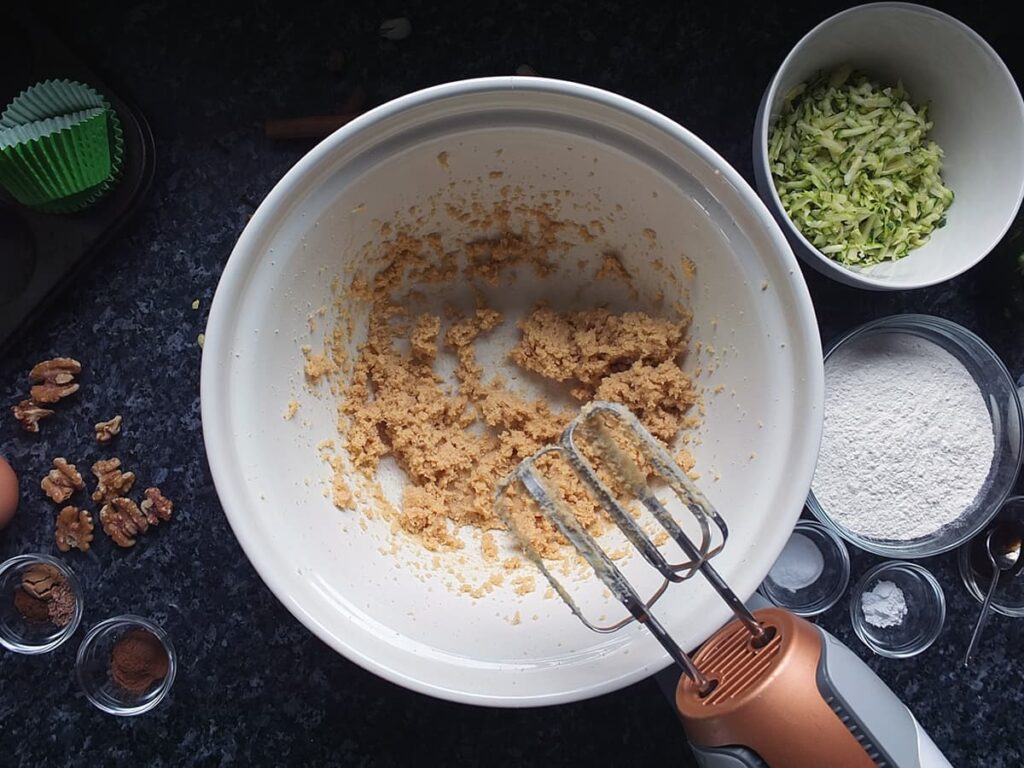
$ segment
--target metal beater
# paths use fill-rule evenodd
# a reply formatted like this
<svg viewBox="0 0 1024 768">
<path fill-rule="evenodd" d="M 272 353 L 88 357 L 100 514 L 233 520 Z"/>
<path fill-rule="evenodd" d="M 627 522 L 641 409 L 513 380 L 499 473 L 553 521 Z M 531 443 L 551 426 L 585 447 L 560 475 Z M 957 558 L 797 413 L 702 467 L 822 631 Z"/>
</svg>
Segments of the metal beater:
<svg viewBox="0 0 1024 768">
<path fill-rule="evenodd" d="M 565 430 L 558 443 L 544 447 L 526 459 L 497 486 L 495 508 L 499 516 L 572 612 L 590 629 L 604 633 L 616 631 L 635 619 L 646 627 L 685 673 L 676 690 L 676 705 L 699 763 L 710 768 L 781 766 L 787 768 L 885 766 L 948 766 L 947 762 L 904 705 L 866 665 L 828 633 L 778 607 L 751 612 L 708 562 L 723 549 L 729 533 L 725 521 L 664 448 L 629 410 L 618 404 L 600 401 L 587 404 Z M 591 623 L 539 553 L 516 526 L 511 488 L 520 485 L 630 615 L 609 627 Z M 550 455 L 562 456 L 632 545 L 663 577 L 662 585 L 645 601 L 598 541 L 583 527 L 538 462 Z M 685 580 L 699 572 L 725 601 L 737 619 L 716 632 L 693 658 L 680 647 L 650 610 L 671 584 Z M 639 501 L 688 559 L 670 564 L 650 535 L 603 479 L 589 455 L 610 475 L 623 498 Z M 649 483 L 649 475 L 660 480 L 699 524 L 699 544 L 689 537 Z M 631 447 L 650 465 L 643 469 L 630 454 Z"/>
</svg>

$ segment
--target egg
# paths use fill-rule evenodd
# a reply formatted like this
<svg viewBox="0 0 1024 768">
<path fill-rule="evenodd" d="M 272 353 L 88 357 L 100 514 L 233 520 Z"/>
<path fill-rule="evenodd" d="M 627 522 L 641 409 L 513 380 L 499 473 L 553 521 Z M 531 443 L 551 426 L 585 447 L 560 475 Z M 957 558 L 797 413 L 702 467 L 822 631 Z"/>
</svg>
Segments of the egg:
<svg viewBox="0 0 1024 768">
<path fill-rule="evenodd" d="M 6 527 L 17 510 L 19 498 L 19 490 L 17 477 L 10 465 L 4 458 L 0 456 L 0 530 Z"/>
</svg>

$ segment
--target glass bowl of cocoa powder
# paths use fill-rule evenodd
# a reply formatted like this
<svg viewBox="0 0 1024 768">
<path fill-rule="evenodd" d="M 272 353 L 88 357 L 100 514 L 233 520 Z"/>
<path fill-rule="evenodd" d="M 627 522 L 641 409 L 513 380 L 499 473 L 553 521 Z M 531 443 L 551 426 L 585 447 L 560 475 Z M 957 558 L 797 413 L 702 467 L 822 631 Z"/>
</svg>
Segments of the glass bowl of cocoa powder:
<svg viewBox="0 0 1024 768">
<path fill-rule="evenodd" d="M 12 558 L 0 564 L 0 646 L 15 652 L 25 654 L 40 654 L 54 650 L 72 636 L 79 626 L 83 613 L 82 593 L 78 581 L 69 567 L 55 558 L 41 554 L 24 554 Z"/>
<path fill-rule="evenodd" d="M 80 688 L 92 704 L 104 712 L 120 716 L 139 715 L 156 707 L 165 698 L 173 683 L 177 665 L 175 652 L 169 636 L 159 626 L 145 618 L 131 615 L 123 615 L 108 619 L 91 628 L 83 640 L 77 655 L 75 672 Z"/>
</svg>

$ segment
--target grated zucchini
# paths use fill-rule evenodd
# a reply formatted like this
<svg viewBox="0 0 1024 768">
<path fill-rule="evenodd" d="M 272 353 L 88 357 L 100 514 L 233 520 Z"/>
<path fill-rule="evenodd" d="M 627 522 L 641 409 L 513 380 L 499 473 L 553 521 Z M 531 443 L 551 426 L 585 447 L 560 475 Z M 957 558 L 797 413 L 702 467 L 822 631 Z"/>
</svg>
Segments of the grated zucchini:
<svg viewBox="0 0 1024 768">
<path fill-rule="evenodd" d="M 928 240 L 932 232 L 946 223 L 945 214 L 955 195 L 941 180 L 942 149 L 927 137 L 931 127 L 926 106 L 914 107 L 901 83 L 886 88 L 845 66 L 794 88 L 785 95 L 782 111 L 769 137 L 768 158 L 774 184 L 785 210 L 802 234 L 826 256 L 846 266 L 864 266 L 900 259 Z"/>
</svg>

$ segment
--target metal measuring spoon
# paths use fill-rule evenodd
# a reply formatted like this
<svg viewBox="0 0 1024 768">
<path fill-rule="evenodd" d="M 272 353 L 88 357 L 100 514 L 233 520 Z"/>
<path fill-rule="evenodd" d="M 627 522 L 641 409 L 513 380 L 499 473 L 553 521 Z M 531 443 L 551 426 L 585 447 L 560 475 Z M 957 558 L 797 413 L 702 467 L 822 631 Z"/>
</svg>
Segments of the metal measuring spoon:
<svg viewBox="0 0 1024 768">
<path fill-rule="evenodd" d="M 985 551 L 992 566 L 993 576 L 967 650 L 964 659 L 964 667 L 968 666 L 972 655 L 977 645 L 981 632 L 990 612 L 991 604 L 1002 573 L 1012 569 L 1021 557 L 1022 540 L 1019 530 L 1009 530 L 1003 527 L 996 527 L 989 531 L 985 541 Z"/>
</svg>

